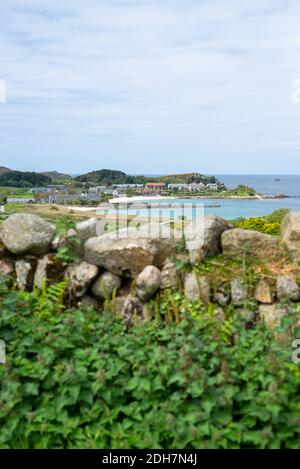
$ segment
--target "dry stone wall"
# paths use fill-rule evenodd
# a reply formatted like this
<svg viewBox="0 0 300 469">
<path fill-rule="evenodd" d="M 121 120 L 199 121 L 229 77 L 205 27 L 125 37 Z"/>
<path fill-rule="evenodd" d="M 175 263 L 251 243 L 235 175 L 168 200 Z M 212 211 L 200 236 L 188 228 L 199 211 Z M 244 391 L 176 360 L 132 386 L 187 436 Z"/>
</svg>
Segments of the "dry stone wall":
<svg viewBox="0 0 300 469">
<path fill-rule="evenodd" d="M 225 259 L 253 259 L 262 262 L 277 261 L 286 255 L 295 266 L 300 259 L 300 213 L 290 213 L 283 220 L 280 239 L 254 231 L 235 229 L 226 221 L 212 215 L 205 217 L 204 224 L 204 234 L 201 245 L 188 251 L 183 251 L 182 240 L 175 236 L 148 237 L 149 229 L 162 235 L 167 227 L 148 225 L 144 226 L 139 233 L 127 231 L 126 236 L 121 232 L 118 237 L 113 233 L 105 233 L 103 227 L 96 217 L 77 224 L 76 229 L 69 230 L 63 235 L 57 235 L 54 226 L 37 216 L 29 214 L 18 214 L 10 216 L 0 227 L 0 276 L 9 276 L 17 289 L 28 291 L 66 279 L 68 286 L 68 301 L 72 304 L 79 302 L 91 305 L 100 309 L 103 302 L 110 301 L 114 296 L 114 304 L 117 312 L 123 315 L 128 325 L 132 323 L 133 314 L 137 313 L 144 319 L 151 318 L 151 301 L 160 290 L 173 289 L 180 289 L 189 301 L 200 302 L 204 305 L 214 304 L 220 315 L 220 321 L 224 317 L 223 309 L 230 304 L 247 316 L 251 316 L 245 305 L 250 296 L 257 305 L 257 314 L 271 326 L 275 324 L 288 308 L 289 302 L 300 302 L 299 278 L 282 268 L 272 280 L 260 270 L 254 290 L 250 292 L 246 280 L 233 272 L 231 278 L 219 285 L 213 284 L 203 272 L 199 273 L 198 265 L 208 256 L 213 256 L 223 253 Z M 70 245 L 71 239 L 71 246 L 79 257 L 78 262 L 65 263 L 57 254 L 60 249 Z M 73 238 L 78 238 L 75 244 Z"/>
</svg>

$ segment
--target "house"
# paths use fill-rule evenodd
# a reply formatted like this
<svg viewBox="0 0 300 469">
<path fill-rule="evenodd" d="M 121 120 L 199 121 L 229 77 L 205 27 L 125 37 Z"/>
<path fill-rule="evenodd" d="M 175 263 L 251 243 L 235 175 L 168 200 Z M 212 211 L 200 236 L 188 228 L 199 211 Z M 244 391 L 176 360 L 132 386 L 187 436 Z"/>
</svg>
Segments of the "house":
<svg viewBox="0 0 300 469">
<path fill-rule="evenodd" d="M 37 188 L 32 188 L 28 190 L 28 193 L 34 194 L 35 193 L 47 193 L 52 192 L 51 188 L 49 187 L 35 187 Z"/>
<path fill-rule="evenodd" d="M 178 191 L 184 190 L 185 186 L 187 186 L 187 184 L 179 183 L 169 183 L 168 185 L 168 189 L 175 190 L 180 190 Z"/>
<path fill-rule="evenodd" d="M 79 194 L 74 194 L 70 195 L 52 195 L 47 199 L 43 199 L 43 202 L 46 203 L 52 204 L 54 203 L 62 205 L 66 203 L 74 202 L 75 201 L 79 200 Z"/>
<path fill-rule="evenodd" d="M 153 182 L 149 182 L 151 183 L 146 183 L 146 188 L 156 192 L 160 192 L 162 190 L 166 188 L 166 184 L 165 183 Z"/>
<path fill-rule="evenodd" d="M 97 186 L 93 187 L 90 187 L 89 189 L 89 193 L 99 194 L 104 192 L 107 188 L 107 186 Z"/>
<path fill-rule="evenodd" d="M 116 190 L 106 190 L 104 193 L 104 194 L 109 195 L 113 195 L 115 197 L 119 197 L 120 193 Z"/>
<path fill-rule="evenodd" d="M 128 185 L 126 184 L 115 184 L 112 186 L 114 190 L 122 191 L 126 191 L 128 187 Z"/>
<path fill-rule="evenodd" d="M 191 192 L 195 192 L 204 190 L 205 188 L 205 184 L 201 183 L 192 183 L 188 184 L 184 183 L 171 183 L 169 184 L 168 185 L 168 189 L 179 191 Z"/>
<path fill-rule="evenodd" d="M 200 182 L 201 183 L 193 183 L 189 185 L 190 187 L 189 191 L 190 190 L 192 192 L 200 192 L 204 190 L 205 190 L 205 184 Z"/>
<path fill-rule="evenodd" d="M 208 185 L 206 186 L 208 190 L 210 190 L 214 191 L 218 190 L 218 184 L 216 183 L 208 183 L 210 184 L 206 184 Z"/>
<path fill-rule="evenodd" d="M 64 184 L 51 184 L 47 186 L 49 187 L 48 188 L 52 191 L 50 192 L 57 191 L 67 191 L 68 189 L 66 185 Z"/>
<path fill-rule="evenodd" d="M 7 203 L 24 204 L 34 203 L 36 201 L 32 198 L 12 198 L 8 197 L 7 199 Z"/>
<path fill-rule="evenodd" d="M 117 190 L 125 191 L 129 189 L 137 189 L 142 188 L 145 186 L 142 184 L 114 184 L 113 187 L 114 188 Z"/>
<path fill-rule="evenodd" d="M 90 191 L 88 192 L 82 192 L 79 197 L 80 200 L 83 200 L 87 202 L 100 202 L 102 197 L 100 193 L 94 191 L 90 192 Z"/>
</svg>

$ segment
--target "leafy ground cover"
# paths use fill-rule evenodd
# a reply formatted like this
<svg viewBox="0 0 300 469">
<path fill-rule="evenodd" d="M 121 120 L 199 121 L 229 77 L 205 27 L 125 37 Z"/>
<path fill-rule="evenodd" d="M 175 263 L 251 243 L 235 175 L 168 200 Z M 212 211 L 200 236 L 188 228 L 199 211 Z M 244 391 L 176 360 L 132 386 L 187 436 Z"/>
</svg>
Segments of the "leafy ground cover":
<svg viewBox="0 0 300 469">
<path fill-rule="evenodd" d="M 269 215 L 261 217 L 240 218 L 232 221 L 235 227 L 243 229 L 254 230 L 262 232 L 266 234 L 277 236 L 280 234 L 280 228 L 282 221 L 284 217 L 289 211 L 288 209 L 278 209 Z"/>
<path fill-rule="evenodd" d="M 187 302 L 179 292 L 166 292 L 156 301 L 155 316 L 153 320 L 126 330 L 121 319 L 114 314 L 107 305 L 104 312 L 82 307 L 63 309 L 62 299 L 66 285 L 62 283 L 34 293 L 21 293 L 9 288 L 3 279 L 0 284 L 0 338 L 6 341 L 7 363 L 0 366 L 0 448 L 285 448 L 298 448 L 300 443 L 300 369 L 291 361 L 291 343 L 278 343 L 262 322 L 245 328 L 245 320 L 228 308 L 224 322 L 219 321 L 212 305 L 205 307 L 199 303 Z M 281 326 L 280 331 L 289 331 L 298 306 L 294 305 Z"/>
</svg>

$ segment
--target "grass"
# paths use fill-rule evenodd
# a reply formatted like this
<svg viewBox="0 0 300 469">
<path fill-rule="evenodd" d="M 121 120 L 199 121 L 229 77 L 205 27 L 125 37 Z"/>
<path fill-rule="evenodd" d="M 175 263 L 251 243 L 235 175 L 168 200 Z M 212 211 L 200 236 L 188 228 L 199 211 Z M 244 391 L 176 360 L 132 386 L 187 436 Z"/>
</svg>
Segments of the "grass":
<svg viewBox="0 0 300 469">
<path fill-rule="evenodd" d="M 213 258 L 205 258 L 202 262 L 197 264 L 194 269 L 197 273 L 206 277 L 215 292 L 222 287 L 227 287 L 232 278 L 238 278 L 246 281 L 249 287 L 249 291 L 253 293 L 254 289 L 258 282 L 259 278 L 264 277 L 274 281 L 278 275 L 294 275 L 296 279 L 300 279 L 300 266 L 294 262 L 291 262 L 284 253 L 274 261 L 246 259 L 228 259 L 221 254 Z"/>
<path fill-rule="evenodd" d="M 52 223 L 57 224 L 62 221 L 73 221 L 77 222 L 85 220 L 87 217 L 82 214 L 69 209 L 62 206 L 30 204 L 5 204 L 5 213 L 0 213 L 0 223 L 4 221 L 7 217 L 13 214 L 20 213 L 29 213 L 37 215 L 43 218 Z M 88 217 L 92 216 L 89 213 Z"/>
<path fill-rule="evenodd" d="M 0 185 L 0 197 L 14 196 L 21 197 L 28 197 L 31 195 L 26 188 L 12 187 L 1 187 Z"/>
</svg>

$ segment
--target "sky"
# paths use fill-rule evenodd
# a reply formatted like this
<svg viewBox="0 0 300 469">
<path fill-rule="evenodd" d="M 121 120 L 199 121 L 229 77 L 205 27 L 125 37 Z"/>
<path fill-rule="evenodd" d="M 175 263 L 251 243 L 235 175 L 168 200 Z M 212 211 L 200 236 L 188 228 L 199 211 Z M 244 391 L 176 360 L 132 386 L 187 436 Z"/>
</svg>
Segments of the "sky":
<svg viewBox="0 0 300 469">
<path fill-rule="evenodd" d="M 0 102 L 0 166 L 33 171 L 56 170 L 76 174 L 103 168 L 117 169 L 133 174 L 157 174 L 195 171 L 210 174 L 300 174 L 300 0 L 22 0 L 1 0 L 0 19 L 0 79 L 6 83 L 6 104 Z"/>
</svg>

